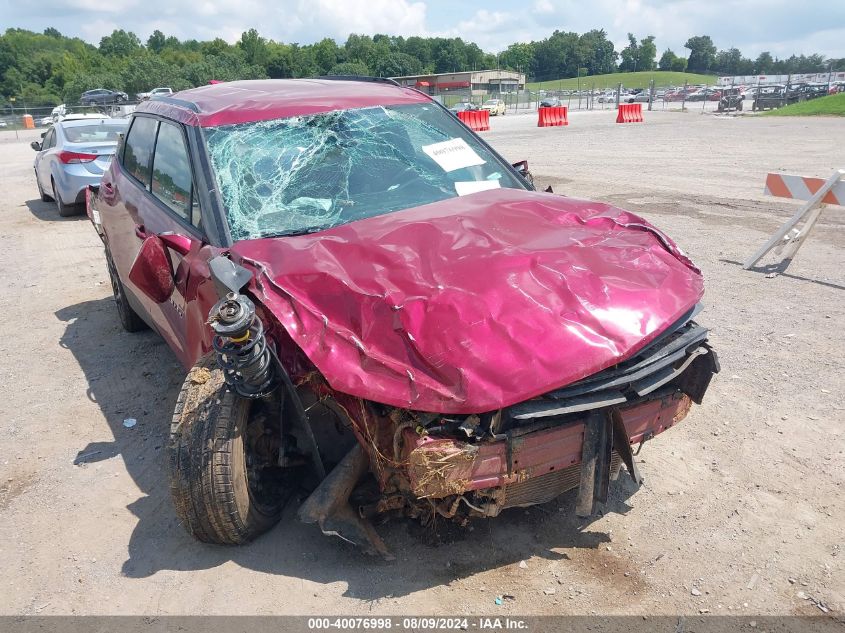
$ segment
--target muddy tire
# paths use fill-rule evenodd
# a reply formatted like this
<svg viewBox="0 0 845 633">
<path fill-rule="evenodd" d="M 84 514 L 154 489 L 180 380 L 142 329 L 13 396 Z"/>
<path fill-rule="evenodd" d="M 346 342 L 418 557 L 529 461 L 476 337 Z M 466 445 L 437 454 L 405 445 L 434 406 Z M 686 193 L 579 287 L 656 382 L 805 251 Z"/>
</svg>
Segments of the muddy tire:
<svg viewBox="0 0 845 633">
<path fill-rule="evenodd" d="M 131 333 L 140 331 L 148 328 L 146 323 L 135 311 L 129 303 L 126 294 L 125 287 L 120 279 L 107 246 L 105 252 L 106 260 L 114 299 L 117 309 L 121 324 L 124 330 Z"/>
<path fill-rule="evenodd" d="M 222 374 L 211 354 L 197 364 L 187 376 L 177 400 L 171 427 L 169 460 L 171 496 L 177 516 L 189 533 L 200 541 L 217 544 L 234 545 L 246 543 L 272 528 L 280 519 L 285 499 L 280 495 L 257 491 L 247 449 L 246 429 L 254 401 L 240 397 L 226 388 Z"/>
</svg>

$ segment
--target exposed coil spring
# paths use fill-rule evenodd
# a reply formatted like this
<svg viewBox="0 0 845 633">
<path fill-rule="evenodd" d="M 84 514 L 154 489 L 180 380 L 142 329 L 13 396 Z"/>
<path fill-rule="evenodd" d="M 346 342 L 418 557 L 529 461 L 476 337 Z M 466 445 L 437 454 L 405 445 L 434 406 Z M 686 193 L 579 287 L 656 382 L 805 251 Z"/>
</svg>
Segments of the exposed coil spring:
<svg viewBox="0 0 845 633">
<path fill-rule="evenodd" d="M 273 370 L 271 352 L 268 347 L 261 320 L 256 318 L 250 326 L 248 339 L 242 343 L 238 343 L 227 337 L 215 335 L 212 342 L 214 348 L 217 353 L 217 364 L 223 370 L 225 382 L 238 394 L 247 398 L 261 398 L 272 392 L 277 385 L 277 375 Z"/>
</svg>

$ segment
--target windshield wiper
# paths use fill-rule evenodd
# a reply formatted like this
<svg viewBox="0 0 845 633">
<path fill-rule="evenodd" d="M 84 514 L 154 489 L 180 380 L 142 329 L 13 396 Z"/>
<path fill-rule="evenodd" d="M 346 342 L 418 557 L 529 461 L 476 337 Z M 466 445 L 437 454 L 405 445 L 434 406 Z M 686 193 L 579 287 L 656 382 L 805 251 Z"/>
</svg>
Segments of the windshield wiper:
<svg viewBox="0 0 845 633">
<path fill-rule="evenodd" d="M 259 236 L 261 238 L 272 238 L 281 237 L 298 236 L 316 233 L 322 231 L 335 227 L 341 224 L 334 224 L 332 225 L 309 227 L 303 229 L 299 229 L 284 231 Z"/>
</svg>

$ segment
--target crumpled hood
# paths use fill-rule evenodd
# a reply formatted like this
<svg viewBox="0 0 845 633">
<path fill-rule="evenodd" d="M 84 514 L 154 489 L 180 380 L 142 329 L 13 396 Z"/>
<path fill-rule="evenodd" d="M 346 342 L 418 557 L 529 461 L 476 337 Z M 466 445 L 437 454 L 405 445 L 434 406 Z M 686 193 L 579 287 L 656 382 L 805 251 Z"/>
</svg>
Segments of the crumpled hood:
<svg viewBox="0 0 845 633">
<path fill-rule="evenodd" d="M 445 413 L 481 413 L 517 403 L 584 378 L 635 354 L 698 302 L 703 293 L 702 275 L 668 238 L 638 216 L 605 204 L 518 190 L 496 189 L 355 222 L 315 234 L 238 242 L 232 249 L 233 257 L 257 268 L 253 290 L 335 390 L 398 407 Z"/>
</svg>

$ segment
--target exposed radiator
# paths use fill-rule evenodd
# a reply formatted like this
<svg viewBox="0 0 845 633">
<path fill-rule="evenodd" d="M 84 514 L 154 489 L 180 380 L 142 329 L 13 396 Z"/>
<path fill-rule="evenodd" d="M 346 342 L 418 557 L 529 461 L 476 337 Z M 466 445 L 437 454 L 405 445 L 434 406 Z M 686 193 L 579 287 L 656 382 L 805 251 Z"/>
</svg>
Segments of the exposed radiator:
<svg viewBox="0 0 845 633">
<path fill-rule="evenodd" d="M 579 486 L 581 465 L 577 464 L 563 469 L 529 479 L 525 481 L 508 485 L 505 489 L 505 497 L 504 508 L 527 506 L 549 502 L 564 493 Z M 619 465 L 620 459 L 615 450 L 612 455 L 611 468 L 612 473 Z"/>
</svg>

